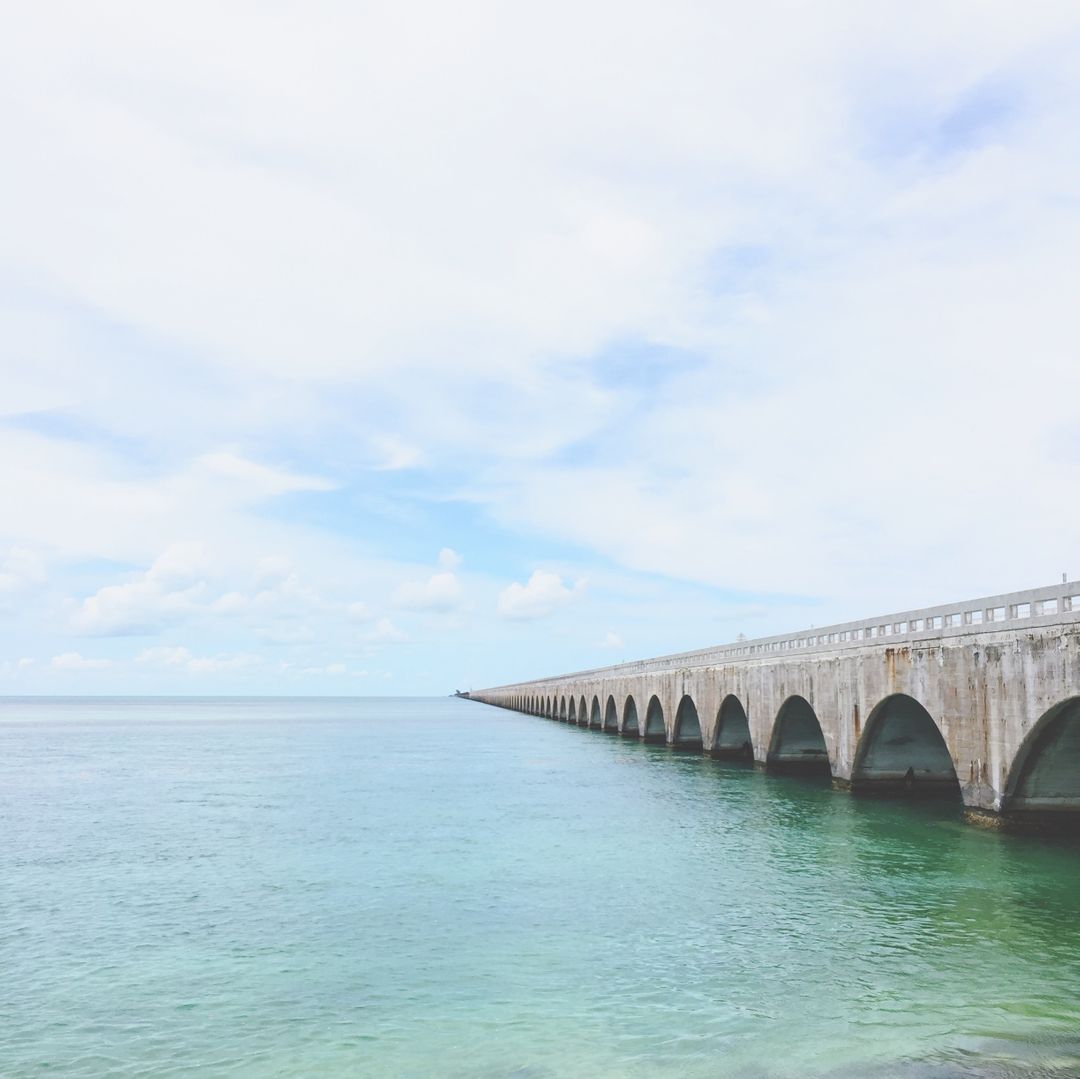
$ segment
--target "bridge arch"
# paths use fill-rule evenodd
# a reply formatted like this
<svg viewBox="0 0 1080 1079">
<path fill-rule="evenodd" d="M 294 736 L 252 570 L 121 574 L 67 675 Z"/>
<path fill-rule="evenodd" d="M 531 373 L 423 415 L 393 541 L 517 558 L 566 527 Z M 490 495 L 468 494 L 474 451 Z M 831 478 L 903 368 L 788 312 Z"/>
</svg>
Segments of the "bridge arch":
<svg viewBox="0 0 1080 1079">
<path fill-rule="evenodd" d="M 571 696 L 569 701 L 567 719 L 569 724 L 576 725 L 577 721 L 577 707 L 576 702 L 573 696 Z"/>
<path fill-rule="evenodd" d="M 607 732 L 617 732 L 619 727 L 619 718 L 618 709 L 613 696 L 609 694 L 605 710 L 603 729 Z"/>
<path fill-rule="evenodd" d="M 1058 824 L 1080 831 L 1080 696 L 1075 696 L 1058 703 L 1043 714 L 1024 739 L 1012 765 L 1005 789 L 1002 809 L 1011 815 Z"/>
<path fill-rule="evenodd" d="M 820 723 L 812 707 L 806 699 L 797 694 L 788 698 L 782 705 L 774 722 L 767 759 L 767 766 L 772 772 L 830 776 L 831 771 L 826 744 Z"/>
<path fill-rule="evenodd" d="M 941 731 L 932 717 L 922 704 L 909 695 L 898 693 L 885 698 L 871 711 L 856 750 L 851 779 L 853 792 L 865 792 L 924 794 L 961 794 L 953 760 Z"/>
<path fill-rule="evenodd" d="M 588 726 L 588 714 L 587 703 L 583 694 L 579 699 L 578 718 L 578 724 L 582 726 Z"/>
<path fill-rule="evenodd" d="M 712 748 L 712 755 L 719 759 L 744 760 L 753 761 L 753 748 L 747 715 L 739 698 L 731 693 L 724 698 L 718 711 L 716 728 Z"/>
<path fill-rule="evenodd" d="M 590 728 L 600 729 L 603 724 L 603 718 L 601 712 L 598 696 L 594 695 L 592 701 L 590 712 L 589 723 Z"/>
<path fill-rule="evenodd" d="M 559 713 L 559 718 L 560 722 L 568 722 L 568 712 L 567 701 L 565 697 L 560 698 Z"/>
<path fill-rule="evenodd" d="M 681 698 L 676 713 L 673 738 L 674 744 L 682 748 L 693 749 L 702 749 L 702 735 L 698 712 L 695 703 L 688 693 Z"/>
<path fill-rule="evenodd" d="M 637 707 L 633 696 L 629 695 L 624 703 L 623 718 L 621 733 L 627 735 L 639 736 L 640 732 L 640 726 Z"/>
<path fill-rule="evenodd" d="M 654 694 L 649 700 L 646 712 L 645 724 L 643 734 L 644 739 L 649 742 L 661 742 L 666 741 L 666 729 L 663 708 L 658 697 Z"/>
</svg>

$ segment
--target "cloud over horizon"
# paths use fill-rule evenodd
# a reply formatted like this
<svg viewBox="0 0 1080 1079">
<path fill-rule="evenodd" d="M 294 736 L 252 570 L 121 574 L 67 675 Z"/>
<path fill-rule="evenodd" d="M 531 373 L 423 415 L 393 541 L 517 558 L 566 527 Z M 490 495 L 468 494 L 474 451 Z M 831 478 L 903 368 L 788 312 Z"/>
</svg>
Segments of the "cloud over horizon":
<svg viewBox="0 0 1080 1079">
<path fill-rule="evenodd" d="M 1044 583 L 1070 571 L 1080 532 L 1073 490 L 1080 462 L 1075 312 L 1080 234 L 1080 15 L 1072 4 L 1044 2 L 1016 10 L 953 0 L 931 6 L 768 3 L 738 10 L 598 3 L 510 9 L 487 3 L 216 7 L 196 1 L 162 31 L 159 11 L 115 1 L 90 9 L 45 1 L 14 16 L 0 45 L 0 128 L 11 151 L 1 202 L 0 309 L 5 387 L 0 424 L 0 691 L 47 691 L 54 676 L 125 692 L 187 687 L 194 662 L 226 690 L 354 689 L 359 670 L 428 693 L 658 652 Z"/>
</svg>

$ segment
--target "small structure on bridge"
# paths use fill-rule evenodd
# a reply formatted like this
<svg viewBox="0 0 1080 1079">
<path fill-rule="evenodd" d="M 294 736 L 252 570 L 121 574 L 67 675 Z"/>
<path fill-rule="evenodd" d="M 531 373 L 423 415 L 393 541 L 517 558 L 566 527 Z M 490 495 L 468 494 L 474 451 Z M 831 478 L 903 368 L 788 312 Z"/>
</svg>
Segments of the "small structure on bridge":
<svg viewBox="0 0 1080 1079">
<path fill-rule="evenodd" d="M 470 692 L 471 699 L 601 731 L 730 759 L 745 759 L 771 771 L 819 774 L 858 793 L 956 794 L 973 816 L 989 821 L 1080 827 L 1080 581 L 1053 586 L 667 656 Z"/>
</svg>

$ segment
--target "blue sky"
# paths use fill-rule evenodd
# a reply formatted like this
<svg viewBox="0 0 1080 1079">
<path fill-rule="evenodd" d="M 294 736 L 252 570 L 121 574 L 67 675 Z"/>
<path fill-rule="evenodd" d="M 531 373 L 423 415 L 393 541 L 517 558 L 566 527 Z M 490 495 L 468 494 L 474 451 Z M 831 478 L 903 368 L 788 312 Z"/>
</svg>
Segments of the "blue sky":
<svg viewBox="0 0 1080 1079">
<path fill-rule="evenodd" d="M 0 44 L 0 123 L 8 164 L 0 181 L 0 693 L 438 693 L 1050 582 L 1080 572 L 1077 498 L 1080 17 L 1073 4 L 933 5 L 461 4 L 191 4 L 167 24 L 145 4 L 44 4 L 19 12 Z"/>
</svg>

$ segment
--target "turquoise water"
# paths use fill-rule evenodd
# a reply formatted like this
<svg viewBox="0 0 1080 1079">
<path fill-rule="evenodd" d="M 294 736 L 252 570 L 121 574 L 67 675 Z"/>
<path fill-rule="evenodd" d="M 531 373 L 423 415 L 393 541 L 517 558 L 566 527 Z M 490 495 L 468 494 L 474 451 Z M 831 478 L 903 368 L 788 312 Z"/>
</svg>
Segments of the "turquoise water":
<svg viewBox="0 0 1080 1079">
<path fill-rule="evenodd" d="M 643 1077 L 1080 1076 L 1080 852 L 1074 847 L 995 834 L 963 825 L 950 807 L 919 808 L 862 800 L 815 786 L 458 700 L 268 700 L 4 701 L 0 707 L 0 1074 L 87 1076 Z"/>
</svg>

